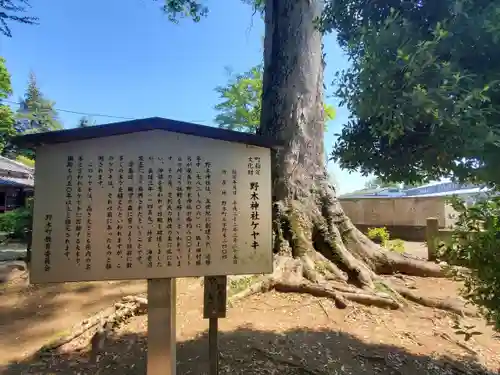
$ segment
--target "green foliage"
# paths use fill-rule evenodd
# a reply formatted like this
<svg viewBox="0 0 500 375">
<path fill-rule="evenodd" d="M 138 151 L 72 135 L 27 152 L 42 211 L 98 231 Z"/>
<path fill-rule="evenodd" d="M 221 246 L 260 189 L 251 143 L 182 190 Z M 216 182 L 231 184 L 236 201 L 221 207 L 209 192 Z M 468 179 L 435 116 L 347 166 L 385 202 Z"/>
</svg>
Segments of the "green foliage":
<svg viewBox="0 0 500 375">
<path fill-rule="evenodd" d="M 368 238 L 372 240 L 374 242 L 383 245 L 381 246 L 386 246 L 390 238 L 390 234 L 386 228 L 384 227 L 377 227 L 375 228 L 369 228 L 367 234 Z"/>
<path fill-rule="evenodd" d="M 479 307 L 486 317 L 492 321 L 500 328 L 500 259 L 499 255 L 500 243 L 500 196 L 493 197 L 479 201 L 470 207 L 458 198 L 452 199 L 452 206 L 458 213 L 456 225 L 453 231 L 451 243 L 443 248 L 440 257 L 453 265 L 457 265 L 469 268 L 468 272 L 458 271 L 454 272 L 455 277 L 464 282 L 464 287 L 463 291 L 464 297 Z"/>
<path fill-rule="evenodd" d="M 208 7 L 204 5 L 205 1 L 203 0 L 154 0 L 163 2 L 162 11 L 168 16 L 170 21 L 177 23 L 180 18 L 190 18 L 196 22 L 200 22 L 201 18 L 207 16 L 208 12 Z M 263 15 L 265 0 L 242 0 L 242 2 L 251 6 L 254 11 Z"/>
<path fill-rule="evenodd" d="M 0 56 L 0 153 L 4 155 L 6 147 L 8 149 L 9 140 L 16 134 L 15 125 L 15 116 L 11 109 L 8 105 L 2 103 L 2 99 L 6 99 L 12 94 L 11 77 L 7 69 L 4 58 Z M 30 16 L 20 15 L 21 13 L 25 13 L 30 6 L 28 0 L 0 0 L 0 33 L 8 37 L 13 37 L 9 25 L 10 22 L 16 22 L 24 24 L 37 24 L 38 18 Z"/>
<path fill-rule="evenodd" d="M 203 16 L 204 18 L 208 13 L 208 8 L 203 4 L 203 0 L 160 0 L 164 3 L 162 7 L 163 12 L 168 16 L 170 21 L 177 23 L 179 18 L 191 18 L 194 22 L 199 22 Z"/>
<path fill-rule="evenodd" d="M 11 109 L 7 104 L 3 104 L 2 100 L 8 98 L 12 94 L 11 77 L 7 69 L 5 59 L 0 57 L 0 153 L 2 152 L 6 144 L 11 137 L 15 134 L 14 125 L 14 115 Z"/>
<path fill-rule="evenodd" d="M 400 239 L 391 240 L 389 231 L 384 227 L 377 227 L 373 228 L 369 228 L 366 236 L 374 242 L 377 243 L 391 251 L 401 253 L 405 253 L 405 248 L 404 241 Z"/>
<path fill-rule="evenodd" d="M 326 104 L 324 104 L 324 109 L 325 127 L 325 132 L 327 129 L 327 123 L 330 121 L 335 119 L 336 115 L 336 110 L 333 106 Z"/>
<path fill-rule="evenodd" d="M 246 289 L 256 282 L 260 276 L 254 275 L 251 276 L 243 277 L 232 279 L 229 280 L 229 294 L 230 296 L 242 291 Z"/>
<path fill-rule="evenodd" d="M 26 240 L 27 232 L 31 230 L 32 220 L 32 212 L 31 208 L 27 207 L 23 207 L 15 210 L 0 214 L 0 231 L 9 233 L 10 238 Z"/>
<path fill-rule="evenodd" d="M 35 160 L 24 155 L 18 155 L 15 160 L 29 167 L 34 168 L 35 166 Z"/>
<path fill-rule="evenodd" d="M 77 126 L 79 128 L 83 128 L 96 125 L 96 123 L 91 117 L 87 116 L 84 116 L 80 118 L 80 119 Z"/>
<path fill-rule="evenodd" d="M 262 80 L 263 71 L 261 64 L 242 74 L 237 75 L 231 78 L 226 86 L 218 86 L 215 90 L 219 95 L 222 101 L 214 107 L 219 112 L 214 121 L 222 128 L 239 131 L 252 133 L 256 133 L 259 127 L 261 110 Z"/>
<path fill-rule="evenodd" d="M 3 35 L 8 37 L 12 37 L 11 29 L 8 24 L 11 22 L 16 22 L 24 24 L 37 24 L 38 18 L 30 16 L 22 16 L 18 14 L 25 13 L 30 6 L 28 0 L 0 0 L 0 31 Z"/>
<path fill-rule="evenodd" d="M 339 41 L 351 59 L 352 67 L 340 73 L 338 77 L 337 95 L 353 115 L 342 131 L 334 148 L 332 158 L 340 163 L 341 168 L 360 170 L 364 175 L 373 174 L 392 181 L 418 182 L 452 175 L 457 179 L 494 184 L 500 183 L 500 174 L 496 164 L 500 157 L 500 64 L 500 0 L 457 0 L 423 1 L 419 0 L 372 2 L 361 0 L 337 0 L 328 2 L 322 25 L 325 29 L 337 31 Z"/>
<path fill-rule="evenodd" d="M 457 335 L 461 335 L 464 336 L 464 341 L 468 341 L 474 336 L 482 335 L 482 332 L 473 329 L 477 327 L 474 325 L 462 325 L 458 316 L 454 316 L 453 321 L 454 319 L 454 323 L 452 327 L 455 331 L 453 332 Z"/>
<path fill-rule="evenodd" d="M 0 134 L 3 134 L 4 148 L 2 148 L 2 155 L 15 159 L 17 156 L 22 155 L 29 159 L 34 159 L 34 153 L 30 150 L 20 150 L 9 142 L 11 137 L 14 135 L 38 132 L 42 132 L 63 129 L 61 122 L 59 121 L 57 112 L 54 108 L 54 103 L 46 99 L 38 87 L 35 75 L 30 73 L 28 85 L 25 95 L 21 102 L 13 121 L 13 125 L 9 132 L 0 130 Z M 0 146 L 2 145 L 0 140 Z"/>
<path fill-rule="evenodd" d="M 58 114 L 54 107 L 54 102 L 50 101 L 43 95 L 38 86 L 34 72 L 30 73 L 28 85 L 25 95 L 20 105 L 17 115 L 17 120 L 15 126 L 16 132 L 21 134 L 37 132 L 43 132 L 64 129 L 58 118 Z"/>
<path fill-rule="evenodd" d="M 6 60 L 2 57 L 0 57 L 0 96 L 1 100 L 6 98 L 12 94 L 11 77 L 11 76 L 7 69 L 6 64 Z"/>
<path fill-rule="evenodd" d="M 256 133 L 260 125 L 260 121 L 262 98 L 263 66 L 259 65 L 252 68 L 245 73 L 231 76 L 228 82 L 225 86 L 219 86 L 214 90 L 220 95 L 221 102 L 214 107 L 219 112 L 214 121 L 222 128 L 243 132 Z M 335 108 L 329 105 L 324 105 L 325 117 L 325 122 L 329 121 L 334 119 L 336 114 Z"/>
<path fill-rule="evenodd" d="M 405 245 L 403 240 L 399 239 L 395 239 L 387 242 L 387 246 L 386 247 L 391 251 L 393 251 L 399 253 L 404 253 L 405 251 Z"/>
<path fill-rule="evenodd" d="M 242 0 L 242 2 L 251 6 L 254 12 L 255 13 L 259 13 L 260 15 L 264 15 L 264 12 L 265 0 Z"/>
</svg>

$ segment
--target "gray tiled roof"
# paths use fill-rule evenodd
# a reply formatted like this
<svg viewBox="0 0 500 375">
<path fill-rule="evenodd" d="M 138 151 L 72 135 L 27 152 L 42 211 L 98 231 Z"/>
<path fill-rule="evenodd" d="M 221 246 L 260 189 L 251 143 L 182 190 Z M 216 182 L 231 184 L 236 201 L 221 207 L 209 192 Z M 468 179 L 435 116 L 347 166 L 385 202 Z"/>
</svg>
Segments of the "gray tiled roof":
<svg viewBox="0 0 500 375">
<path fill-rule="evenodd" d="M 24 165 L 23 164 L 4 157 L 0 156 L 0 170 L 10 171 L 15 172 L 21 173 L 32 174 L 34 173 L 34 169 Z"/>
<path fill-rule="evenodd" d="M 22 178 L 8 177 L 4 176 L 6 177 L 0 177 L 0 185 L 4 185 L 28 187 L 34 187 L 34 179 L 32 178 Z"/>
</svg>

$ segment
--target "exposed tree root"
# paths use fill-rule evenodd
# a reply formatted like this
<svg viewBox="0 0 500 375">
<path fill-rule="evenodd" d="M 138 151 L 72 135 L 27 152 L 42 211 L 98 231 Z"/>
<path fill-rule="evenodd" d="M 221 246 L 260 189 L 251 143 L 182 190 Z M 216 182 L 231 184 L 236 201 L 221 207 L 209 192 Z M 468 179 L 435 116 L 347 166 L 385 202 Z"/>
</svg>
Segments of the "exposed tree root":
<svg viewBox="0 0 500 375">
<path fill-rule="evenodd" d="M 111 316 L 114 312 L 116 308 L 112 307 L 99 312 L 88 319 L 84 320 L 73 328 L 69 334 L 59 338 L 52 342 L 48 344 L 43 346 L 40 350 L 40 352 L 45 352 L 55 350 L 67 343 L 80 336 L 89 330 L 97 326 L 102 322 L 109 316 Z"/>
<path fill-rule="evenodd" d="M 49 352 L 57 349 L 82 335 L 86 332 L 97 327 L 97 331 L 92 340 L 92 346 L 101 346 L 103 340 L 105 340 L 109 331 L 108 327 L 116 327 L 123 323 L 132 316 L 145 314 L 147 311 L 147 299 L 142 297 L 134 296 L 126 296 L 112 307 L 103 310 L 83 321 L 73 328 L 69 334 L 59 338 L 52 342 L 42 347 L 39 351 L 40 353 Z"/>
<path fill-rule="evenodd" d="M 228 303 L 230 305 L 238 301 L 255 294 L 267 292 L 271 290 L 273 286 L 271 277 L 263 277 L 254 283 L 253 283 L 243 290 L 233 295 L 229 298 Z"/>
<path fill-rule="evenodd" d="M 423 277 L 445 277 L 445 271 L 440 265 L 407 257 L 380 247 L 371 241 L 357 229 L 353 225 L 343 212 L 330 186 L 321 184 L 319 190 L 304 198 L 274 203 L 275 261 L 273 274 L 261 278 L 246 289 L 230 297 L 231 303 L 256 293 L 271 291 L 303 293 L 332 299 L 338 308 L 345 308 L 349 301 L 371 306 L 392 309 L 398 309 L 405 305 L 404 299 L 426 306 L 468 315 L 473 313 L 459 301 L 441 300 L 417 295 L 409 289 L 394 286 L 381 279 L 379 275 L 399 273 Z"/>
<path fill-rule="evenodd" d="M 397 286 L 392 286 L 400 295 L 409 300 L 418 304 L 428 307 L 435 308 L 456 313 L 460 315 L 466 315 L 472 317 L 478 317 L 477 311 L 473 309 L 468 308 L 462 303 L 457 300 L 447 300 L 439 299 L 417 295 L 416 293 L 409 289 L 405 287 Z"/>
<path fill-rule="evenodd" d="M 343 293 L 343 297 L 351 301 L 368 306 L 374 306 L 382 308 L 386 308 L 395 310 L 401 308 L 401 304 L 395 300 L 387 298 L 383 296 L 378 296 L 374 294 L 358 293 Z"/>
<path fill-rule="evenodd" d="M 323 297 L 332 299 L 336 307 L 342 309 L 348 306 L 347 300 L 365 305 L 391 309 L 397 309 L 401 307 L 401 304 L 394 300 L 385 296 L 380 295 L 350 288 L 346 285 L 345 287 L 340 287 L 332 283 L 315 284 L 304 278 L 299 277 L 295 275 L 295 279 L 300 281 L 291 281 L 289 276 L 288 280 L 281 275 L 284 273 L 279 271 L 268 277 L 264 277 L 244 290 L 232 296 L 229 300 L 231 304 L 237 301 L 257 293 L 269 291 L 273 289 L 279 292 L 288 293 L 302 293 L 309 294 L 316 297 Z"/>
<path fill-rule="evenodd" d="M 278 282 L 274 284 L 274 289 L 279 292 L 307 293 L 312 295 L 316 297 L 324 297 L 329 298 L 333 300 L 337 308 L 343 309 L 347 307 L 347 304 L 344 298 L 338 293 L 335 290 L 326 288 L 316 284 L 308 283 L 293 284 L 291 283 Z"/>
</svg>

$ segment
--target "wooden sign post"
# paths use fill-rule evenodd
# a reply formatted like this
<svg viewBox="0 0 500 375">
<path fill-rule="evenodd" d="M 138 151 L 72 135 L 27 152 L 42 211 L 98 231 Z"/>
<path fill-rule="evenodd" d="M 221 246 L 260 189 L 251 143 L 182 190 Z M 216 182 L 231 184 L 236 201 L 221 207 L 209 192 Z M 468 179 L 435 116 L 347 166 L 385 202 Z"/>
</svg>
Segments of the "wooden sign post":
<svg viewBox="0 0 500 375">
<path fill-rule="evenodd" d="M 30 281 L 34 284 L 148 279 L 148 375 L 174 375 L 176 362 L 175 345 L 175 277 L 205 277 L 205 317 L 210 320 L 210 338 L 211 374 L 217 374 L 217 319 L 226 315 L 226 276 L 217 275 L 262 274 L 273 272 L 272 240 L 271 149 L 275 142 L 258 136 L 160 118 L 151 118 L 104 125 L 25 135 L 14 140 L 19 147 L 36 149 L 36 167 L 32 246 L 33 252 L 30 267 Z"/>
<path fill-rule="evenodd" d="M 218 332 L 218 318 L 226 318 L 227 294 L 227 276 L 213 276 L 204 278 L 204 319 L 209 319 L 209 375 L 218 375 L 219 361 Z"/>
<path fill-rule="evenodd" d="M 176 375 L 176 279 L 170 278 L 164 279 L 149 279 L 147 285 L 148 307 L 148 340 L 147 363 L 147 375 Z"/>
</svg>

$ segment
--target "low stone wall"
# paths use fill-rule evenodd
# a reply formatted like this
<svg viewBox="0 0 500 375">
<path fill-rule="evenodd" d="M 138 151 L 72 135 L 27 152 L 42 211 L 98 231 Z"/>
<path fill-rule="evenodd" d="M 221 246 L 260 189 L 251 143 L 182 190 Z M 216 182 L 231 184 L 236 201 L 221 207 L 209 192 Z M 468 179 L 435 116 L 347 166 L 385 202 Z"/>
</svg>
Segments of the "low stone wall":
<svg viewBox="0 0 500 375">
<path fill-rule="evenodd" d="M 438 219 L 439 225 L 441 228 L 448 227 L 454 223 L 454 219 L 449 216 L 455 213 L 449 204 L 448 206 L 444 197 L 424 197 L 371 198 L 338 198 L 344 211 L 354 224 L 358 225 L 383 226 L 426 226 L 426 221 L 428 217 L 434 217 Z"/>
<path fill-rule="evenodd" d="M 395 198 L 377 197 L 365 198 L 338 198 L 346 214 L 351 220 L 356 227 L 365 233 L 372 227 L 385 227 L 390 233 L 392 238 L 397 238 L 408 241 L 425 241 L 426 237 L 426 220 L 430 217 L 434 217 L 438 219 L 439 228 L 448 228 L 452 226 L 455 220 L 453 217 L 455 213 L 444 197 L 399 197 Z"/>
</svg>

